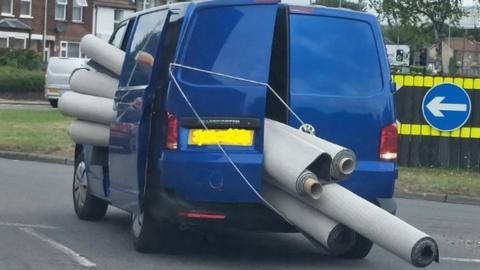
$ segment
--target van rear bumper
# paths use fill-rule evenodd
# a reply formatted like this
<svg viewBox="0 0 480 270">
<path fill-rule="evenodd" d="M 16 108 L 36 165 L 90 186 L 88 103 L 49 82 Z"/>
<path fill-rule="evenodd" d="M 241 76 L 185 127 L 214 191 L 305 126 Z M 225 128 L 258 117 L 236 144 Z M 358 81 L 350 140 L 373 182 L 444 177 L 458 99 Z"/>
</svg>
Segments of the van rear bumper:
<svg viewBox="0 0 480 270">
<path fill-rule="evenodd" d="M 177 223 L 185 225 L 198 226 L 231 227 L 246 230 L 255 231 L 278 232 L 297 232 L 296 228 L 291 225 L 273 211 L 261 203 L 191 203 L 187 202 L 173 190 L 157 188 L 149 189 L 147 200 L 150 214 L 158 220 Z M 372 202 L 390 213 L 395 214 L 397 209 L 397 204 L 393 198 L 378 198 Z M 215 219 L 186 217 L 184 213 L 197 213 L 224 216 L 224 218 Z"/>
<path fill-rule="evenodd" d="M 257 203 L 261 201 L 255 193 L 247 184 L 244 180 L 221 152 L 215 151 L 208 152 L 204 151 L 165 150 L 158 161 L 157 168 L 160 176 L 157 183 L 152 184 L 166 188 L 173 189 L 187 201 L 192 203 L 201 202 L 230 203 Z M 252 151 L 230 151 L 229 155 L 256 191 L 260 193 L 261 189 L 263 154 Z"/>
</svg>

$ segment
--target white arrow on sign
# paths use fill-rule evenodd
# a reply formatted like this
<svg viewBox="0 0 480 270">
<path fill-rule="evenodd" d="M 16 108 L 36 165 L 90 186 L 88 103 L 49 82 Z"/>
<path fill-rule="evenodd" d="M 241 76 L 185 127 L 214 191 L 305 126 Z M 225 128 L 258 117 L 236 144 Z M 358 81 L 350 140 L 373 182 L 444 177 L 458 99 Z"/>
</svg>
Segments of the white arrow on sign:
<svg viewBox="0 0 480 270">
<path fill-rule="evenodd" d="M 462 104 L 442 103 L 442 102 L 445 98 L 446 97 L 439 96 L 434 98 L 433 98 L 426 106 L 435 117 L 444 117 L 444 115 L 441 111 L 467 111 L 467 106 L 466 104 Z"/>
</svg>

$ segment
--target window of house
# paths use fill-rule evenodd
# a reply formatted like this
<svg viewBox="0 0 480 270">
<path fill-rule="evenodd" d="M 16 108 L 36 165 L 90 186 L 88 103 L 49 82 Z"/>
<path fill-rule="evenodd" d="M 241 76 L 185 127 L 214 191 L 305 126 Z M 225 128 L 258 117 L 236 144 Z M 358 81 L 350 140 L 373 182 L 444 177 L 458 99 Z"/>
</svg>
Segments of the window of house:
<svg viewBox="0 0 480 270">
<path fill-rule="evenodd" d="M 153 1 L 155 0 L 143 0 L 143 10 L 153 7 Z"/>
<path fill-rule="evenodd" d="M 0 48 L 8 48 L 8 37 L 0 37 Z"/>
<path fill-rule="evenodd" d="M 55 19 L 58 20 L 65 20 L 66 18 L 66 12 L 67 0 L 56 0 L 55 15 Z"/>
<path fill-rule="evenodd" d="M 80 6 L 78 2 L 78 1 L 73 0 L 72 13 L 72 21 L 77 22 L 82 22 L 83 20 L 83 6 Z"/>
<path fill-rule="evenodd" d="M 81 57 L 80 48 L 80 44 L 77 42 L 71 42 L 61 41 L 60 44 L 60 56 L 63 57 Z"/>
<path fill-rule="evenodd" d="M 15 40 L 14 38 L 14 49 L 25 49 L 26 47 L 26 39 L 20 39 L 16 38 Z"/>
<path fill-rule="evenodd" d="M 3 15 L 12 15 L 13 11 L 12 10 L 13 4 L 13 0 L 2 0 L 1 13 Z"/>
<path fill-rule="evenodd" d="M 124 15 L 124 11 L 123 10 L 115 9 L 114 12 L 114 29 L 116 29 L 118 25 L 122 20 Z"/>
<path fill-rule="evenodd" d="M 32 0 L 21 0 L 20 13 L 21 17 L 22 16 L 30 17 L 31 15 L 31 10 Z"/>
</svg>

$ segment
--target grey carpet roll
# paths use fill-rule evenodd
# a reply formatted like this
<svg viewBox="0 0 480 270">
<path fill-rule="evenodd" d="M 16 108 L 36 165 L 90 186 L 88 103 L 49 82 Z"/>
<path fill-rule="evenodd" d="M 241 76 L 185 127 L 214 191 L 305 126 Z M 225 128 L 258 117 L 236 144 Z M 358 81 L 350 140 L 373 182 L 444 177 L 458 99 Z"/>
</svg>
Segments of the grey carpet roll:
<svg viewBox="0 0 480 270">
<path fill-rule="evenodd" d="M 356 234 L 350 229 L 329 218 L 315 209 L 307 205 L 285 192 L 275 187 L 264 182 L 262 189 L 262 194 L 266 200 L 299 229 L 305 234 L 328 249 L 331 253 L 336 254 L 344 253 L 351 248 L 355 241 Z"/>
<path fill-rule="evenodd" d="M 112 77 L 103 73 L 91 70 L 83 69 L 76 69 L 72 74 L 70 78 L 70 88 L 74 91 L 83 94 L 113 99 L 118 86 L 118 79 Z"/>
<path fill-rule="evenodd" d="M 80 45 L 80 49 L 82 53 L 83 53 L 97 63 L 118 75 L 120 75 L 125 55 L 123 51 L 98 38 L 91 34 L 86 34 L 81 40 Z"/>
<path fill-rule="evenodd" d="M 113 121 L 115 114 L 113 107 L 113 100 L 105 98 L 86 95 L 81 94 L 73 92 L 65 92 L 60 98 L 58 104 L 58 108 L 64 115 L 79 119 L 108 125 Z"/>
<path fill-rule="evenodd" d="M 298 182 L 302 180 L 302 174 L 307 170 L 312 172 L 317 176 L 318 180 L 322 181 L 330 178 L 330 173 L 331 157 L 321 149 L 317 147 L 313 147 L 310 143 L 287 131 L 286 128 L 288 126 L 282 124 L 278 125 L 273 123 L 274 121 L 265 118 L 264 143 L 264 170 L 266 174 L 271 176 L 272 184 L 283 189 L 288 192 L 295 195 L 303 195 L 308 193 L 297 188 L 303 186 Z"/>
<path fill-rule="evenodd" d="M 84 144 L 96 146 L 100 146 L 109 147 L 109 140 L 110 130 L 109 126 L 80 120 L 74 120 L 68 128 L 68 133 L 74 142 L 78 144 Z"/>
<path fill-rule="evenodd" d="M 439 256 L 437 244 L 433 238 L 391 214 L 337 184 L 332 183 L 323 186 L 322 196 L 318 200 L 314 200 L 304 197 L 299 198 L 304 202 L 318 210 L 331 218 L 352 229 L 373 242 L 386 249 L 409 262 L 416 267 L 425 267 L 429 265 L 434 261 L 438 262 Z"/>
<path fill-rule="evenodd" d="M 353 173 L 356 163 L 356 157 L 353 151 L 349 149 L 319 138 L 314 135 L 308 134 L 297 129 L 291 127 L 279 122 L 268 119 L 266 119 L 266 125 L 280 129 L 285 133 L 289 133 L 302 139 L 308 142 L 312 145 L 318 148 L 327 153 L 332 157 L 332 161 L 330 171 L 331 177 L 334 180 L 340 180 L 344 179 Z"/>
</svg>

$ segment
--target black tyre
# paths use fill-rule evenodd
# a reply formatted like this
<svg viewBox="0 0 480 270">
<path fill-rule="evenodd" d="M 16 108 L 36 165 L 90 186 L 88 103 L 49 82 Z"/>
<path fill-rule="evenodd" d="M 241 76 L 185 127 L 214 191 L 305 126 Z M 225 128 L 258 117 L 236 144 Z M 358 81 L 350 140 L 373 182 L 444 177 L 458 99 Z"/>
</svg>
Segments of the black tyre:
<svg viewBox="0 0 480 270">
<path fill-rule="evenodd" d="M 147 213 L 147 214 L 142 210 L 139 214 L 132 214 L 131 231 L 135 250 L 142 253 L 149 253 L 158 252 L 160 249 L 158 233 L 158 225 L 156 221 Z"/>
<path fill-rule="evenodd" d="M 49 100 L 51 107 L 56 108 L 58 107 L 58 99 L 49 99 Z"/>
<path fill-rule="evenodd" d="M 142 211 L 137 214 L 132 214 L 131 231 L 135 250 L 141 253 L 152 253 L 168 251 L 174 248 L 173 242 L 176 241 L 178 230 L 174 224 L 155 220 L 147 211 Z"/>
<path fill-rule="evenodd" d="M 349 259 L 362 259 L 366 257 L 369 253 L 371 250 L 373 246 L 373 242 L 358 234 L 357 233 L 356 241 L 355 243 L 350 250 L 339 256 L 341 257 Z"/>
<path fill-rule="evenodd" d="M 81 151 L 77 156 L 75 160 L 75 166 L 73 180 L 73 191 L 72 189 L 74 208 L 76 213 L 79 219 L 84 220 L 88 220 L 93 221 L 102 219 L 105 215 L 108 207 L 108 203 L 94 196 L 89 194 L 88 184 L 86 172 L 86 167 L 85 163 L 83 159 L 83 154 Z"/>
</svg>

